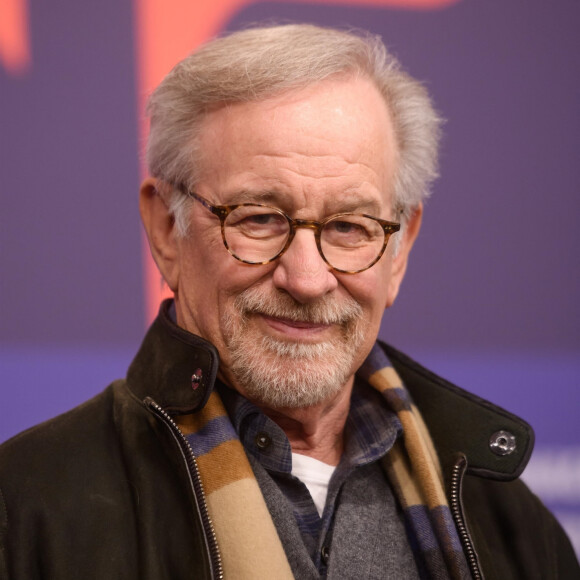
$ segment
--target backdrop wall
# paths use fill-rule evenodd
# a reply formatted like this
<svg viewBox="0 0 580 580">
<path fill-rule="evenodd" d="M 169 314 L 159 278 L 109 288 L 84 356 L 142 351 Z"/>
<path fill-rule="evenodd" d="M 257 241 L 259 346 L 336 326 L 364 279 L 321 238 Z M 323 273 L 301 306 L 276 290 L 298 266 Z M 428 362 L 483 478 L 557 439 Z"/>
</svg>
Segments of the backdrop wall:
<svg viewBox="0 0 580 580">
<path fill-rule="evenodd" d="M 329 25 L 362 27 L 380 35 L 413 75 L 425 82 L 446 119 L 440 178 L 426 209 L 424 224 L 399 300 L 386 315 L 380 336 L 448 378 L 526 418 L 537 430 L 537 452 L 524 476 L 560 517 L 575 542 L 580 547 L 580 433 L 579 410 L 580 282 L 578 256 L 580 116 L 580 43 L 577 31 L 580 6 L 575 0 L 462 0 L 453 1 L 284 2 L 164 2 L 160 13 L 155 0 L 79 3 L 72 0 L 37 1 L 9 0 L 0 12 L 0 123 L 0 284 L 0 440 L 85 400 L 124 373 L 141 340 L 148 317 L 147 303 L 157 292 L 144 293 L 146 271 L 137 205 L 143 135 L 142 105 L 146 90 L 169 65 L 155 56 L 193 48 L 203 37 L 221 29 L 233 30 L 257 21 L 305 21 Z"/>
</svg>

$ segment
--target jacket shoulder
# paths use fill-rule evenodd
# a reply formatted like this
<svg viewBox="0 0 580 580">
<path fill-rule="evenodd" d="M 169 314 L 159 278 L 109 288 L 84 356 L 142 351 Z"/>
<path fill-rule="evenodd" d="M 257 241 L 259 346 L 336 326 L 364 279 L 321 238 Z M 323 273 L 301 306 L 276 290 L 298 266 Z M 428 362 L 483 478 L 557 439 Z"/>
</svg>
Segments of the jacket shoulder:
<svg viewBox="0 0 580 580">
<path fill-rule="evenodd" d="M 94 398 L 67 412 L 17 435 L 0 446 L 0 577 L 35 579 L 47 577 L 69 578 L 78 577 L 79 567 L 89 562 L 95 567 L 95 577 L 107 577 L 97 572 L 96 566 L 107 562 L 123 572 L 118 577 L 132 578 L 127 557 L 116 553 L 111 533 L 112 529 L 129 529 L 134 525 L 131 494 L 124 474 L 125 468 L 114 423 L 113 401 L 121 382 L 112 385 Z M 109 556 L 107 561 L 96 558 L 93 538 Z M 127 537 L 122 545 L 128 554 L 135 549 L 133 538 Z"/>
<path fill-rule="evenodd" d="M 85 439 L 100 437 L 107 432 L 107 425 L 110 421 L 110 410 L 112 406 L 112 391 L 116 384 L 123 381 L 118 381 L 91 399 L 68 411 L 32 427 L 14 436 L 0 445 L 0 475 L 10 469 L 11 476 L 19 466 L 31 468 L 37 466 L 36 462 L 48 462 L 54 459 L 50 452 L 61 453 L 78 446 Z M 28 462 L 33 460 L 33 466 Z"/>
<path fill-rule="evenodd" d="M 405 384 L 425 420 L 444 468 L 444 474 L 448 475 L 455 460 L 462 455 L 467 461 L 467 471 L 461 485 L 462 509 L 477 552 L 481 567 L 489 578 L 534 578 L 573 579 L 580 578 L 580 568 L 569 539 L 553 515 L 519 478 L 527 463 L 533 447 L 534 432 L 527 422 L 488 401 L 466 391 L 433 373 L 391 346 L 380 343 Z M 505 433 L 514 435 L 515 446 L 505 455 L 494 454 L 489 443 L 497 433 Z"/>
<path fill-rule="evenodd" d="M 114 391 L 124 382 L 118 381 L 96 396 L 71 410 L 27 430 L 11 438 L 0 446 L 0 489 L 11 505 L 19 504 L 23 508 L 31 509 L 37 497 L 60 497 L 59 489 L 66 489 L 72 484 L 90 489 L 102 480 L 102 462 L 106 460 L 109 464 L 118 458 L 118 445 L 114 422 L 113 405 Z"/>
</svg>

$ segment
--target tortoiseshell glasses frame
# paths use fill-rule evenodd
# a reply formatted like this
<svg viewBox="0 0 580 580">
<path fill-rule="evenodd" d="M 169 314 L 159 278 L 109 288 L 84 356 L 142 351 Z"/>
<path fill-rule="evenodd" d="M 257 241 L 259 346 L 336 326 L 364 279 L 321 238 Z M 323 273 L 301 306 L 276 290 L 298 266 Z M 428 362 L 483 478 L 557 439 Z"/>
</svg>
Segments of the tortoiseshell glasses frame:
<svg viewBox="0 0 580 580">
<path fill-rule="evenodd" d="M 332 215 L 321 221 L 298 219 L 292 218 L 279 209 L 274 207 L 255 203 L 245 203 L 229 205 L 214 205 L 197 193 L 183 188 L 178 188 L 200 203 L 220 220 L 222 237 L 224 245 L 230 254 L 239 261 L 251 265 L 262 265 L 270 263 L 281 257 L 291 244 L 298 228 L 308 228 L 314 231 L 316 246 L 322 258 L 330 268 L 340 273 L 353 274 L 363 272 L 377 263 L 384 253 L 390 236 L 400 230 L 400 224 L 365 214 L 344 213 Z M 253 208 L 257 209 L 257 214 L 247 214 L 244 219 L 278 216 L 284 219 L 288 226 L 288 231 L 283 230 L 279 236 L 283 235 L 287 238 L 274 252 L 273 256 L 267 259 L 259 260 L 250 260 L 237 254 L 229 242 L 226 233 L 226 221 L 231 214 L 240 208 Z M 335 266 L 324 253 L 322 238 L 323 231 L 330 231 L 329 224 L 336 224 L 338 228 L 346 226 L 366 231 L 366 225 L 373 227 L 378 231 L 377 224 L 384 235 L 382 241 L 377 240 L 372 247 L 368 243 L 366 252 L 372 251 L 372 256 L 364 266 L 351 269 Z M 362 246 L 357 246 L 353 244 L 352 247 L 343 247 L 336 251 L 341 251 L 351 260 L 357 257 L 356 251 L 359 250 L 359 256 L 364 257 L 360 250 Z M 257 236 L 251 236 L 252 241 L 261 239 Z"/>
</svg>

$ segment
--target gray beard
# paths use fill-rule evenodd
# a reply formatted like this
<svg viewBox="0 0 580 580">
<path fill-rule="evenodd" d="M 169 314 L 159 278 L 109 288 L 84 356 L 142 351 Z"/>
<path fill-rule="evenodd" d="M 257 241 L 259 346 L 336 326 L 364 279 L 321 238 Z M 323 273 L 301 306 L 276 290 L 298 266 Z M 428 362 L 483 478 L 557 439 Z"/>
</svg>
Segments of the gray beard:
<svg viewBox="0 0 580 580">
<path fill-rule="evenodd" d="M 351 297 L 341 304 L 330 298 L 325 298 L 311 304 L 300 304 L 285 292 L 264 293 L 260 288 L 251 288 L 240 294 L 235 301 L 235 313 L 224 318 L 225 339 L 230 359 L 230 371 L 249 399 L 270 408 L 298 408 L 316 405 L 338 394 L 353 374 L 353 365 L 364 339 L 362 316 L 362 307 Z M 336 324 L 342 329 L 340 335 L 329 341 L 312 344 L 278 340 L 252 331 L 250 327 L 251 317 L 259 313 L 269 316 L 313 323 Z"/>
</svg>

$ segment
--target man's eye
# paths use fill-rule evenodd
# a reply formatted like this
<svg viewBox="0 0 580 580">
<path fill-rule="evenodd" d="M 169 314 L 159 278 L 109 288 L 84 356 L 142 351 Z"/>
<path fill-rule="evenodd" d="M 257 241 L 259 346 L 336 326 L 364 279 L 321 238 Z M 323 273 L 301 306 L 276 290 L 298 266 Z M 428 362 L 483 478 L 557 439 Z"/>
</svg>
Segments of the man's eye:
<svg viewBox="0 0 580 580">
<path fill-rule="evenodd" d="M 375 222 L 364 217 L 360 216 L 352 219 L 336 219 L 326 224 L 323 233 L 323 242 L 337 247 L 352 248 L 375 243 L 380 237 L 382 232 Z"/>
<path fill-rule="evenodd" d="M 248 216 L 243 220 L 246 224 L 250 225 L 263 226 L 273 226 L 282 222 L 283 221 L 281 216 L 277 214 L 271 213 L 269 214 L 266 213 L 262 214 L 256 214 Z"/>
<path fill-rule="evenodd" d="M 253 213 L 243 213 L 239 212 L 231 217 L 236 219 L 230 219 L 227 224 L 230 227 L 234 228 L 237 232 L 249 237 L 269 237 L 286 235 L 289 228 L 287 220 L 281 215 L 273 212 Z"/>
<path fill-rule="evenodd" d="M 362 224 L 354 223 L 350 221 L 337 220 L 330 223 L 326 226 L 327 233 L 332 236 L 353 239 L 364 239 L 368 237 L 369 233 Z"/>
<path fill-rule="evenodd" d="M 331 224 L 336 234 L 353 234 L 362 233 L 362 228 L 358 224 L 354 224 L 350 222 L 346 221 L 335 221 Z"/>
</svg>

